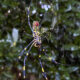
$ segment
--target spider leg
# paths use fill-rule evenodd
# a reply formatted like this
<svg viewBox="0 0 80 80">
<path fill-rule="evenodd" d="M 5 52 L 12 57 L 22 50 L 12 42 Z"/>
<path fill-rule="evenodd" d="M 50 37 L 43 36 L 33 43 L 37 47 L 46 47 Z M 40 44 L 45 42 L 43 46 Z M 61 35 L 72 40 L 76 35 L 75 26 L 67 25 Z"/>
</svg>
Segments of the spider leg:
<svg viewBox="0 0 80 80">
<path fill-rule="evenodd" d="M 42 62 L 41 62 L 41 55 L 39 51 L 39 62 L 40 62 L 40 66 L 41 66 L 42 72 L 45 79 L 48 80 L 47 76 L 44 70 L 44 68 L 43 68 Z M 40 51 L 40 50 L 39 50 Z"/>
<path fill-rule="evenodd" d="M 61 64 L 56 61 L 51 57 L 49 57 L 45 51 L 45 49 L 42 49 L 42 52 L 46 55 L 48 60 L 57 65 L 59 64 Z"/>
<path fill-rule="evenodd" d="M 28 18 L 28 24 L 33 34 L 33 30 L 31 26 L 30 19 L 30 15 L 29 17 L 30 10 L 29 12 L 30 6 L 27 10 Z"/>
<path fill-rule="evenodd" d="M 53 63 L 57 65 L 61 65 L 59 64 L 66 66 L 70 66 L 67 64 L 63 64 L 56 61 L 51 57 L 49 57 L 45 51 L 45 49 L 42 49 L 42 52 L 46 55 L 48 60 Z"/>
<path fill-rule="evenodd" d="M 26 63 L 25 65 L 26 61 L 26 60 L 29 54 L 32 47 L 33 47 L 34 43 L 30 46 L 30 47 L 26 54 L 25 58 L 24 59 L 23 71 L 23 76 L 25 80 L 26 72 L 25 74 L 25 69 Z"/>
<path fill-rule="evenodd" d="M 39 58 L 40 65 L 42 70 L 43 75 L 46 80 L 48 80 L 46 73 L 45 74 L 44 69 L 42 65 L 41 59 Z M 39 54 L 39 56 L 40 56 L 40 55 Z"/>
<path fill-rule="evenodd" d="M 21 59 L 22 54 L 23 56 L 24 50 L 25 52 L 30 45 L 31 45 L 34 40 L 33 40 L 22 50 L 23 51 L 19 54 L 18 59 Z"/>
<path fill-rule="evenodd" d="M 23 71 L 23 77 L 25 80 L 25 68 L 26 64 L 25 64 L 27 57 L 27 55 L 24 59 Z"/>
</svg>

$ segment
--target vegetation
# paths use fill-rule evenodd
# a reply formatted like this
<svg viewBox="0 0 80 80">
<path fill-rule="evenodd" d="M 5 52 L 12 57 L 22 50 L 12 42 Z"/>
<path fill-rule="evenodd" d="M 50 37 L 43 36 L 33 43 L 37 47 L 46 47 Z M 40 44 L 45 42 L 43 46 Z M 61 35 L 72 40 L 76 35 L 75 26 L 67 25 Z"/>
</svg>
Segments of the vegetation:
<svg viewBox="0 0 80 80">
<path fill-rule="evenodd" d="M 80 80 L 80 38 L 80 1 L 78 0 L 0 0 L 0 80 L 23 80 L 22 72 L 22 68 L 24 56 L 22 58 L 19 62 L 18 59 L 17 61 L 19 53 L 22 51 L 25 46 L 29 44 L 29 43 L 33 38 L 29 36 L 32 35 L 31 31 L 28 24 L 27 8 L 30 6 L 30 20 L 32 25 L 33 21 L 39 21 L 41 25 L 41 29 L 40 29 L 42 36 L 43 41 L 42 44 L 45 49 L 46 49 L 46 53 L 50 56 L 55 60 L 60 63 L 62 63 L 60 65 L 56 65 L 49 61 L 47 57 L 43 54 L 42 55 L 42 62 L 44 66 L 45 72 L 46 72 L 49 79 L 50 80 Z M 43 76 L 42 75 L 41 68 L 38 59 L 38 51 L 37 49 L 33 47 L 31 51 L 27 61 L 26 62 L 26 79 L 24 80 L 45 80 Z"/>
</svg>

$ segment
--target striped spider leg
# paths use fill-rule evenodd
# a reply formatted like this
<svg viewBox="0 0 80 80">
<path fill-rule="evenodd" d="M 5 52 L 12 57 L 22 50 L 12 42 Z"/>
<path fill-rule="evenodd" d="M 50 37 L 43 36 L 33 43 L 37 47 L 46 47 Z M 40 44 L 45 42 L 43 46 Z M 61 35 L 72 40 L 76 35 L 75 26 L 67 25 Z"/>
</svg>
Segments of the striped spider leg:
<svg viewBox="0 0 80 80">
<path fill-rule="evenodd" d="M 31 26 L 30 19 L 30 15 L 29 17 L 30 10 L 29 12 L 30 8 L 30 6 L 27 10 L 28 20 L 28 24 L 33 34 L 33 30 Z"/>
<path fill-rule="evenodd" d="M 56 61 L 51 57 L 47 55 L 49 54 L 47 54 L 45 49 L 43 47 L 41 50 L 45 55 L 49 61 L 57 65 L 60 65 L 69 66 L 71 65 L 65 64 L 60 63 Z"/>
<path fill-rule="evenodd" d="M 24 59 L 23 71 L 23 76 L 25 80 L 26 74 L 25 72 L 26 60 L 29 54 L 31 49 L 33 46 L 35 42 L 30 46 L 30 47 L 26 54 L 25 58 Z"/>
<path fill-rule="evenodd" d="M 59 63 L 52 58 L 53 57 L 48 56 L 48 55 L 45 50 L 44 47 L 41 51 L 43 52 L 49 61 L 57 65 L 59 64 L 61 63 Z"/>
<path fill-rule="evenodd" d="M 19 55 L 18 59 L 20 60 L 22 55 L 23 55 L 24 51 L 26 51 L 29 46 L 33 43 L 33 39 L 21 52 Z"/>
<path fill-rule="evenodd" d="M 41 48 L 39 48 L 38 52 L 39 50 L 38 56 L 39 54 L 39 60 L 42 71 L 43 75 L 46 80 L 48 80 L 47 76 L 44 70 L 41 60 Z"/>
<path fill-rule="evenodd" d="M 31 41 L 22 51 L 19 55 L 18 59 L 20 60 L 22 55 L 23 55 L 24 51 L 26 51 L 27 49 L 30 46 L 29 50 L 27 51 L 25 58 L 24 58 L 24 64 L 23 64 L 23 76 L 25 80 L 25 62 L 30 52 L 31 48 L 33 47 L 34 44 L 35 44 L 35 42 L 33 42 L 34 40 Z M 31 45 L 31 46 L 30 45 Z"/>
</svg>

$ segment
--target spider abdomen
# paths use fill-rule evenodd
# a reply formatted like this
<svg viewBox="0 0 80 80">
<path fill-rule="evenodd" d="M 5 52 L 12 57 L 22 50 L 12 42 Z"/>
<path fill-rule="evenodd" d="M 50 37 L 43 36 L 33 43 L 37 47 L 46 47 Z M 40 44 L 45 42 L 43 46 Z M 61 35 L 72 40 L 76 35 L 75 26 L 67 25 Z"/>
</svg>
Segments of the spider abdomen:
<svg viewBox="0 0 80 80">
<path fill-rule="evenodd" d="M 36 36 L 35 38 L 34 36 L 34 46 L 36 47 L 40 47 L 41 45 L 41 37 L 40 36 Z"/>
</svg>

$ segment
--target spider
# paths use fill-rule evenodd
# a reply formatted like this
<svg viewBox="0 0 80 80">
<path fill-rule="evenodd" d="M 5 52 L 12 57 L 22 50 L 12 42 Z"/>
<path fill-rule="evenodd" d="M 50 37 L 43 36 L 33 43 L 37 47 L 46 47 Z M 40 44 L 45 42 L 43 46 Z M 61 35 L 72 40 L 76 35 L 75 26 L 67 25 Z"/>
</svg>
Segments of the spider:
<svg viewBox="0 0 80 80">
<path fill-rule="evenodd" d="M 28 13 L 28 23 L 30 28 L 32 32 L 32 35 L 33 35 L 33 40 L 22 51 L 19 55 L 18 59 L 21 59 L 21 57 L 23 55 L 24 51 L 26 51 L 29 46 L 30 46 L 29 50 L 27 51 L 25 58 L 24 58 L 24 64 L 23 64 L 23 76 L 25 80 L 25 76 L 27 75 L 25 74 L 25 63 L 26 63 L 26 60 L 28 56 L 32 47 L 34 46 L 35 47 L 38 48 L 39 51 L 39 53 L 38 53 L 39 62 L 41 67 L 43 75 L 45 79 L 48 80 L 46 73 L 45 72 L 41 61 L 41 51 L 46 55 L 50 61 L 52 61 L 53 63 L 55 63 L 55 64 L 59 64 L 59 63 L 57 63 L 55 60 L 53 60 L 54 59 L 48 56 L 45 51 L 45 49 L 42 49 L 41 46 L 42 45 L 41 34 L 40 34 L 39 28 L 40 29 L 40 26 L 38 21 L 33 21 L 33 25 L 31 27 L 30 18 L 29 18 L 29 10 L 30 8 L 27 9 L 27 13 Z M 31 46 L 30 45 L 31 45 Z"/>
</svg>

